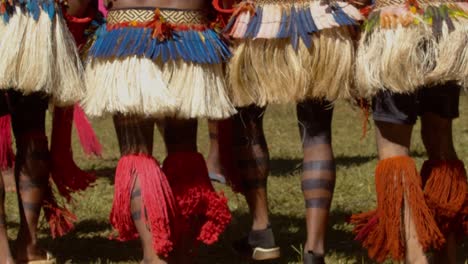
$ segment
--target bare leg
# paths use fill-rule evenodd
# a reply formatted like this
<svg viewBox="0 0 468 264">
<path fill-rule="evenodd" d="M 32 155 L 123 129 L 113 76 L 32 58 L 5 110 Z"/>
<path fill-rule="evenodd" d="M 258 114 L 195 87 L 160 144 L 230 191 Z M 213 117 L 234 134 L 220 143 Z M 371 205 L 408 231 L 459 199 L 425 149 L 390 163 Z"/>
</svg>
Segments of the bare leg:
<svg viewBox="0 0 468 264">
<path fill-rule="evenodd" d="M 432 113 L 425 113 L 422 117 L 422 127 L 421 134 L 429 159 L 438 160 L 454 160 L 458 158 L 454 147 L 452 133 L 452 119 L 446 119 Z M 435 256 L 436 263 L 441 263 L 456 264 L 456 242 L 454 234 L 450 234 L 446 239 L 447 243 L 445 247 Z"/>
<path fill-rule="evenodd" d="M 120 150 L 122 155 L 141 153 L 152 155 L 154 127 L 154 120 L 144 118 L 135 116 L 130 116 L 116 115 L 114 118 L 114 123 L 119 143 Z M 157 264 L 168 263 L 159 257 L 154 250 L 152 244 L 152 234 L 141 215 L 142 201 L 141 195 L 140 182 L 137 175 L 132 191 L 131 198 L 132 198 L 131 205 L 132 216 L 141 240 L 144 254 L 142 263 L 152 263 Z"/>
<path fill-rule="evenodd" d="M 18 261 L 37 260 L 48 258 L 45 251 L 40 248 L 37 242 L 37 227 L 41 209 L 49 179 L 50 167 L 50 158 L 47 139 L 45 132 L 45 115 L 47 107 L 47 100 L 42 98 L 40 94 L 36 94 L 28 96 L 24 96 L 16 92 L 11 92 L 9 98 L 12 108 L 12 124 L 17 146 L 17 156 L 15 166 L 15 173 L 20 213 L 20 226 L 17 238 L 16 257 Z"/>
<path fill-rule="evenodd" d="M 234 118 L 234 128 L 236 151 L 239 157 L 238 164 L 239 170 L 242 176 L 245 181 L 244 185 L 245 189 L 245 196 L 253 219 L 252 230 L 262 230 L 267 228 L 269 224 L 267 196 L 267 179 L 269 172 L 269 155 L 268 148 L 263 130 L 263 117 L 265 109 L 253 106 L 239 109 L 239 113 Z"/>
<path fill-rule="evenodd" d="M 8 169 L 2 173 L 2 176 L 6 192 L 16 192 L 16 187 L 14 173 L 14 169 Z"/>
<path fill-rule="evenodd" d="M 209 120 L 208 123 L 209 132 L 210 144 L 210 148 L 209 153 L 207 159 L 207 166 L 210 173 L 214 173 L 220 175 L 222 175 L 222 170 L 219 158 L 219 154 L 218 133 L 218 128 L 217 121 L 213 121 Z"/>
<path fill-rule="evenodd" d="M 325 255 L 325 240 L 330 208 L 332 198 L 335 184 L 335 165 L 331 142 L 331 125 L 333 109 L 325 109 L 330 106 L 325 103 L 320 103 L 312 101 L 307 101 L 297 105 L 297 113 L 304 153 L 302 185 L 306 207 L 307 240 L 305 246 L 305 251 L 313 253 L 315 255 Z"/>
<path fill-rule="evenodd" d="M 5 198 L 5 193 L 3 181 L 2 177 L 0 177 L 0 264 L 10 264 L 14 263 L 9 246 L 7 232 L 6 218 L 4 206 Z"/>
<path fill-rule="evenodd" d="M 411 139 L 412 125 L 394 124 L 380 121 L 376 121 L 376 128 L 377 144 L 380 160 L 381 160 L 397 156 L 408 156 Z M 406 243 L 406 263 L 427 263 L 426 257 L 420 244 L 419 243 L 414 224 L 411 218 L 411 213 L 405 199 L 403 214 L 404 235 Z"/>
</svg>

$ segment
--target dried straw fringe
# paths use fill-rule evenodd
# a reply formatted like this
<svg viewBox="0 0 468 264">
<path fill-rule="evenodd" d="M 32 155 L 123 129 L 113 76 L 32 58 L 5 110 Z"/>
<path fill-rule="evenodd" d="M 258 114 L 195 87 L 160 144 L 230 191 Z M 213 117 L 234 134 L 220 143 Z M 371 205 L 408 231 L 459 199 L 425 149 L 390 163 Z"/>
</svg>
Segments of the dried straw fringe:
<svg viewBox="0 0 468 264">
<path fill-rule="evenodd" d="M 2 59 L 0 63 L 0 89 L 8 89 L 12 87 L 26 94 L 41 91 L 52 96 L 54 103 L 61 106 L 72 105 L 82 98 L 85 89 L 82 77 L 83 70 L 73 38 L 68 30 L 64 20 L 61 16 L 55 15 L 53 22 L 46 13 L 42 12 L 37 21 L 16 7 L 16 13 L 11 17 L 9 23 L 0 23 L 0 33 L 5 37 L 0 40 L 0 55 Z"/>
<path fill-rule="evenodd" d="M 399 26 L 395 29 L 386 29 L 376 28 L 372 33 L 366 33 L 362 36 L 357 54 L 356 65 L 356 86 L 359 90 L 360 96 L 369 97 L 375 94 L 380 90 L 386 89 L 396 93 L 411 93 L 421 86 L 425 83 L 425 76 L 434 68 L 436 56 L 437 45 L 430 29 L 422 25 L 406 27 Z"/>
<path fill-rule="evenodd" d="M 455 80 L 460 81 L 465 88 L 468 88 L 468 45 L 467 47 L 468 39 L 468 20 L 462 18 L 461 20 L 453 19 L 455 30 L 449 33 L 447 26 L 444 26 L 442 38 L 439 41 L 437 61 L 437 67 L 427 76 L 427 83 L 431 84 L 434 83 L 442 83 Z"/>
<path fill-rule="evenodd" d="M 163 63 L 159 61 L 155 62 L 146 58 L 140 58 L 136 56 L 131 56 L 124 59 L 95 59 L 90 61 L 86 70 L 86 82 L 88 86 L 87 95 L 83 102 L 84 108 L 88 115 L 98 117 L 108 113 L 136 114 L 157 117 L 174 116 L 180 118 L 200 118 L 221 119 L 229 117 L 235 113 L 235 109 L 230 102 L 226 91 L 221 64 L 196 64 L 180 60 Z"/>
<path fill-rule="evenodd" d="M 354 61 L 354 48 L 349 29 L 343 26 L 342 28 L 326 29 L 313 35 L 311 48 L 307 48 L 300 39 L 297 52 L 292 46 L 289 39 L 275 39 L 267 40 L 263 39 L 247 40 L 240 42 L 234 50 L 233 57 L 230 62 L 228 71 L 231 88 L 231 98 L 237 107 L 255 104 L 262 106 L 272 103 L 281 103 L 296 102 L 311 98 L 318 98 L 333 101 L 337 99 L 350 97 L 352 82 L 352 69 Z"/>
</svg>

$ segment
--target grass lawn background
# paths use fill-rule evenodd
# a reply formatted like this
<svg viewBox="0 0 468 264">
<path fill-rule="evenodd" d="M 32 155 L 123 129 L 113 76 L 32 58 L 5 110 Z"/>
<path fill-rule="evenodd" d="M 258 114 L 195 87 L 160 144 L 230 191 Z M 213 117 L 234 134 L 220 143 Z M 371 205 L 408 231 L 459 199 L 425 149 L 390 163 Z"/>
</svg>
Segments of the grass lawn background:
<svg viewBox="0 0 468 264">
<path fill-rule="evenodd" d="M 138 263 L 141 257 L 138 241 L 123 243 L 108 239 L 112 232 L 108 219 L 112 201 L 114 172 L 119 156 L 117 143 L 111 119 L 92 121 L 103 146 L 103 155 L 102 159 L 85 157 L 74 137 L 74 152 L 77 162 L 82 168 L 96 172 L 98 179 L 96 185 L 80 195 L 76 196 L 76 203 L 71 207 L 80 219 L 74 231 L 64 237 L 54 240 L 50 238 L 46 221 L 41 222 L 40 243 L 59 257 L 60 263 Z M 361 140 L 362 130 L 362 114 L 345 103 L 337 103 L 333 125 L 333 143 L 337 167 L 337 181 L 328 233 L 328 263 L 373 263 L 367 258 L 367 254 L 353 239 L 351 227 L 345 222 L 351 213 L 368 210 L 375 207 L 374 177 L 373 173 L 377 161 L 373 126 L 370 122 L 370 130 L 365 138 Z M 304 207 L 300 184 L 302 153 L 294 105 L 269 107 L 265 119 L 265 128 L 271 156 L 271 176 L 268 183 L 271 220 L 278 244 L 282 247 L 282 258 L 274 263 L 300 263 L 300 250 L 305 239 Z M 246 204 L 242 196 L 236 195 L 224 186 L 216 185 L 217 189 L 223 190 L 229 199 L 229 205 L 233 213 L 233 222 L 218 243 L 211 247 L 201 247 L 196 263 L 243 263 L 231 249 L 231 242 L 249 230 L 250 222 Z M 461 96 L 461 117 L 454 122 L 454 141 L 460 158 L 468 165 L 468 96 Z M 15 195 L 10 192 L 7 196 L 7 209 L 10 238 L 14 238 L 18 228 L 18 215 Z M 413 131 L 412 154 L 420 168 L 426 156 L 419 134 L 421 129 L 418 123 Z M 209 140 L 206 121 L 202 120 L 199 124 L 199 149 L 203 154 L 207 154 Z M 159 133 L 155 130 L 155 154 L 161 163 L 165 154 L 164 146 Z M 460 244 L 460 263 L 466 263 L 468 258 L 467 238 L 464 243 Z"/>
</svg>

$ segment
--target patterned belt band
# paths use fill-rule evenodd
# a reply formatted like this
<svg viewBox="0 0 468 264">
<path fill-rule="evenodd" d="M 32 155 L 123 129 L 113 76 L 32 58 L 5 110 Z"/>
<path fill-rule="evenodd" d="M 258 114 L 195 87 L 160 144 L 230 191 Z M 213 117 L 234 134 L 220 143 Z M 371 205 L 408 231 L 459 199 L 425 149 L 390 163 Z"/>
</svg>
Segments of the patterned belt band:
<svg viewBox="0 0 468 264">
<path fill-rule="evenodd" d="M 385 6 L 403 5 L 409 2 L 411 2 L 407 0 L 376 0 L 376 1 L 375 7 L 378 8 L 387 7 Z M 435 5 L 443 3 L 450 3 L 463 2 L 463 0 L 418 0 L 416 1 L 419 5 L 424 6 L 431 5 Z"/>
<path fill-rule="evenodd" d="M 274 4 L 278 5 L 284 4 L 288 5 L 289 4 L 310 4 L 314 2 L 320 2 L 324 4 L 330 4 L 336 2 L 346 2 L 343 0 L 257 0 L 253 1 L 251 0 L 253 3 L 261 5 Z"/>
<path fill-rule="evenodd" d="M 208 12 L 201 10 L 184 10 L 164 9 L 160 9 L 160 13 L 161 17 L 165 19 L 165 21 L 169 23 L 178 25 L 185 24 L 189 25 L 193 24 L 198 25 L 206 25 L 209 23 L 208 18 Z M 153 21 L 156 15 L 155 13 L 155 9 L 121 9 L 117 10 L 113 10 L 109 11 L 107 19 L 109 25 L 117 24 L 122 23 L 132 23 L 137 22 L 141 23 Z"/>
</svg>

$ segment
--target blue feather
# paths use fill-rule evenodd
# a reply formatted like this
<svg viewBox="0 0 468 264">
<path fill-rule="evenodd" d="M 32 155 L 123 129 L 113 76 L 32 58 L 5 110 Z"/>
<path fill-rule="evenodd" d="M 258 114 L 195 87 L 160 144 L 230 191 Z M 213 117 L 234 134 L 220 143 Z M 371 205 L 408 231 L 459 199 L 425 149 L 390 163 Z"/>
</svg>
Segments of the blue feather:
<svg viewBox="0 0 468 264">
<path fill-rule="evenodd" d="M 173 41 L 172 39 L 167 41 L 168 51 L 169 49 L 170 58 L 173 60 L 177 60 L 179 56 L 178 55 L 177 50 L 174 43 L 174 39 Z"/>
<path fill-rule="evenodd" d="M 291 26 L 290 27 L 290 37 L 292 45 L 295 50 L 297 50 L 298 46 L 298 42 L 299 40 L 297 24 L 296 19 L 297 14 L 296 10 L 294 6 L 293 5 L 291 9 L 290 22 Z"/>
<path fill-rule="evenodd" d="M 190 59 L 190 61 L 194 61 L 196 60 L 195 55 L 195 53 L 192 47 L 192 45 L 191 40 L 190 40 L 188 31 L 183 31 L 182 34 L 183 43 L 182 43 L 187 52 L 187 55 Z"/>
<path fill-rule="evenodd" d="M 151 58 L 154 62 L 155 61 L 160 57 L 161 53 L 161 46 L 162 46 L 159 40 L 155 39 L 153 40 L 154 44 L 153 43 L 154 49 L 153 54 Z"/>
<path fill-rule="evenodd" d="M 248 38 L 252 38 L 255 37 L 254 32 L 257 27 L 257 24 L 262 22 L 259 20 L 259 16 L 257 12 L 259 8 L 258 6 L 255 14 L 252 18 L 247 27 L 246 33 L 245 33 L 244 37 Z"/>
<path fill-rule="evenodd" d="M 280 27 L 277 36 L 277 38 L 286 38 L 288 35 L 289 27 L 288 18 L 289 18 L 287 13 L 286 10 L 283 10 L 282 12 L 282 16 L 280 24 Z"/>
<path fill-rule="evenodd" d="M 308 35 L 307 30 L 305 26 L 306 25 L 305 21 L 301 18 L 301 15 L 302 11 L 300 10 L 296 13 L 295 20 L 294 24 L 295 23 L 297 27 L 298 33 L 306 46 L 310 48 L 311 46 L 311 37 L 312 36 Z"/>
<path fill-rule="evenodd" d="M 175 47 L 177 51 L 181 58 L 185 61 L 190 61 L 188 54 L 187 56 L 187 51 L 185 47 L 184 48 L 184 43 L 182 38 L 179 39 L 175 41 L 174 42 Z"/>
<path fill-rule="evenodd" d="M 259 6 L 256 11 L 257 16 L 258 15 L 257 19 L 257 23 L 252 33 L 253 37 L 255 37 L 257 36 L 259 31 L 262 24 L 263 10 L 263 8 Z"/>
<path fill-rule="evenodd" d="M 158 46 L 160 47 L 161 57 L 163 63 L 166 63 L 168 60 L 170 55 L 169 54 L 169 50 L 167 46 L 167 40 L 160 42 Z"/>
<path fill-rule="evenodd" d="M 310 9 L 306 9 L 304 13 L 306 19 L 308 24 L 309 24 L 310 33 L 314 33 L 319 31 L 315 23 L 311 13 Z"/>
<path fill-rule="evenodd" d="M 228 23 L 224 28 L 222 31 L 224 33 L 225 33 L 229 32 L 232 28 L 238 17 L 237 16 L 235 17 L 231 17 Z"/>
<path fill-rule="evenodd" d="M 201 33 L 204 35 L 205 39 L 205 45 L 207 49 L 208 54 L 207 54 L 209 59 L 209 63 L 219 63 L 221 62 L 220 57 L 218 54 L 218 51 L 216 47 L 216 44 L 211 37 L 210 34 L 209 30 L 205 30 L 205 31 Z"/>
</svg>

